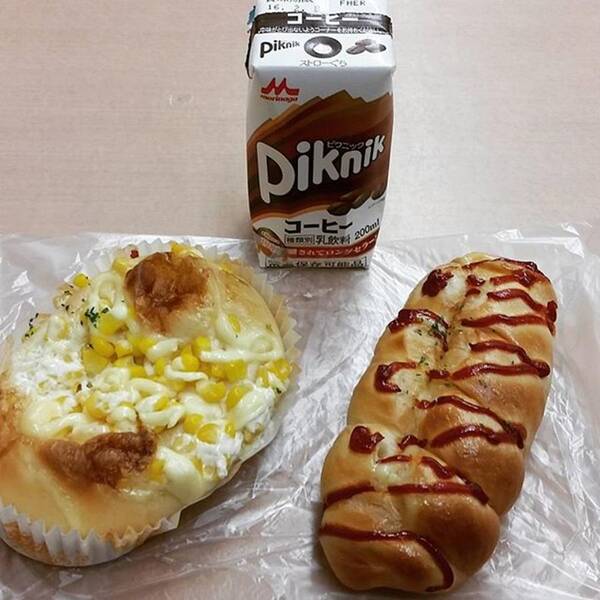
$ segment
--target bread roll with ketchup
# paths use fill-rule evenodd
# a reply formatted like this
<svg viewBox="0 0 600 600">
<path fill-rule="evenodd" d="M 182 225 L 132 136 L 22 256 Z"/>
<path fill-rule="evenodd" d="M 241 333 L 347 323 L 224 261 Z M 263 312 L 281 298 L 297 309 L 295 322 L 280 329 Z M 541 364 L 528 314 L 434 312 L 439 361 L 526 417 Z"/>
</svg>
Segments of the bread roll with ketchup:
<svg viewBox="0 0 600 600">
<path fill-rule="evenodd" d="M 405 306 L 388 326 L 375 349 L 373 360 L 355 389 L 348 412 L 348 424 L 327 455 L 322 476 L 323 515 L 319 539 L 333 571 L 343 584 L 357 590 L 386 587 L 415 592 L 439 592 L 454 589 L 481 568 L 491 555 L 498 541 L 501 517 L 515 503 L 523 483 L 525 461 L 542 418 L 549 389 L 557 305 L 552 283 L 534 264 L 473 253 L 434 270 L 414 289 Z"/>
</svg>

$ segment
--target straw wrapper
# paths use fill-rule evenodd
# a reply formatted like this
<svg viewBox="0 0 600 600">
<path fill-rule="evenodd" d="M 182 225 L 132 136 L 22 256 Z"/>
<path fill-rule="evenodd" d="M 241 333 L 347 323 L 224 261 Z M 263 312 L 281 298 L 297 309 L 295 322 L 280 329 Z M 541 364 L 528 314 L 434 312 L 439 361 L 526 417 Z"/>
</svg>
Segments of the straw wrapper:
<svg viewBox="0 0 600 600">
<path fill-rule="evenodd" d="M 32 522 L 25 514 L 19 513 L 13 505 L 4 506 L 0 497 L 0 538 L 15 550 L 26 556 L 51 565 L 72 566 L 88 566 L 113 560 L 129 552 L 151 537 L 176 528 L 179 523 L 181 511 L 146 527 L 139 532 L 131 528 L 120 537 L 101 536 L 92 530 L 85 538 L 76 531 L 63 532 L 57 527 L 49 528 L 41 521 Z M 196 244 L 195 248 L 211 261 L 226 264 L 228 269 L 251 284 L 263 298 L 274 317 L 280 331 L 287 359 L 294 367 L 290 388 L 279 401 L 273 416 L 261 434 L 250 444 L 243 447 L 238 460 L 232 466 L 226 478 L 222 480 L 206 495 L 195 500 L 193 504 L 204 499 L 233 478 L 243 463 L 268 445 L 274 438 L 281 424 L 282 418 L 288 405 L 285 400 L 294 390 L 294 378 L 297 373 L 297 362 L 299 354 L 297 344 L 300 338 L 295 329 L 296 322 L 290 316 L 284 298 L 277 294 L 264 276 L 245 264 L 213 249 L 200 247 Z M 91 277 L 110 269 L 115 252 L 110 250 L 86 257 L 79 269 Z M 158 239 L 151 242 L 141 241 L 134 245 L 142 257 L 152 253 L 170 250 L 168 244 Z"/>
</svg>

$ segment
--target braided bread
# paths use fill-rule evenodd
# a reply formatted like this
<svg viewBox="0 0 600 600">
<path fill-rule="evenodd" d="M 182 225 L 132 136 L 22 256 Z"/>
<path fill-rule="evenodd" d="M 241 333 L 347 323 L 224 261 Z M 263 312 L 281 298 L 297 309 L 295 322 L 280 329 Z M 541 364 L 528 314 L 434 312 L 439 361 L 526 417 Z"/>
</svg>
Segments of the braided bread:
<svg viewBox="0 0 600 600">
<path fill-rule="evenodd" d="M 322 476 L 323 515 L 319 539 L 332 569 L 341 582 L 354 589 L 389 587 L 417 593 L 453 590 L 487 561 L 498 542 L 500 518 L 516 501 L 524 478 L 524 462 L 543 415 L 549 384 L 557 306 L 553 286 L 534 264 L 473 253 L 434 270 L 411 294 L 405 306 L 387 328 L 376 347 L 373 361 L 356 387 L 348 413 L 348 426 L 338 437 L 326 459 Z"/>
</svg>

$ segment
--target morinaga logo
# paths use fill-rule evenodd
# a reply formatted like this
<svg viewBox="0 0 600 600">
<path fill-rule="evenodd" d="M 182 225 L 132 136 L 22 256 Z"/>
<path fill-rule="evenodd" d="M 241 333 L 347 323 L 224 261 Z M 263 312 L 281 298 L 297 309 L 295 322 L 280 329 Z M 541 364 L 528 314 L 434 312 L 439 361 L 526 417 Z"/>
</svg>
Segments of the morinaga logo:
<svg viewBox="0 0 600 600">
<path fill-rule="evenodd" d="M 302 141 L 296 147 L 299 154 L 295 164 L 278 150 L 262 142 L 257 142 L 257 156 L 260 193 L 262 200 L 267 204 L 271 203 L 274 196 L 281 197 L 287 195 L 294 189 L 304 193 L 311 185 L 320 186 L 326 177 L 331 181 L 343 180 L 358 174 L 378 159 L 385 150 L 385 135 L 379 135 L 366 141 L 362 150 L 351 150 L 341 153 L 336 148 L 325 153 L 325 143 L 319 140 L 314 142 Z M 279 169 L 270 169 L 270 164 L 274 164 Z M 273 180 L 268 176 L 273 174 Z"/>
<path fill-rule="evenodd" d="M 262 58 L 271 52 L 275 52 L 288 49 L 300 47 L 300 43 L 297 41 L 290 41 L 286 42 L 278 40 L 272 41 L 263 41 L 260 46 L 260 58 Z"/>
<path fill-rule="evenodd" d="M 297 101 L 300 93 L 300 88 L 293 88 L 288 86 L 287 78 L 283 78 L 279 83 L 275 77 L 266 86 L 261 88 L 261 98 L 273 102 L 284 102 L 288 103 Z"/>
</svg>

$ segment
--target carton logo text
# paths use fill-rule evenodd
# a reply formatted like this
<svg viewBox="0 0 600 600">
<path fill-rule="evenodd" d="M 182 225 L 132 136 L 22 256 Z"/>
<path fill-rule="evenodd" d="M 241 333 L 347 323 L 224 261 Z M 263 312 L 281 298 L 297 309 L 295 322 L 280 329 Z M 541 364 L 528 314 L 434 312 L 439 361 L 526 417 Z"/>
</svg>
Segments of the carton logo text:
<svg viewBox="0 0 600 600">
<path fill-rule="evenodd" d="M 301 192 L 308 190 L 311 185 L 320 186 L 327 177 L 330 181 L 343 180 L 358 174 L 378 159 L 385 151 L 385 135 L 378 135 L 365 141 L 363 149 L 341 152 L 336 149 L 326 150 L 325 142 L 318 140 L 313 142 L 303 141 L 298 143 L 296 149 L 299 154 L 295 164 L 278 150 L 262 142 L 257 142 L 257 156 L 260 193 L 262 201 L 270 205 L 273 196 L 281 197 L 287 195 L 295 188 Z M 269 176 L 269 161 L 277 166 L 277 173 L 273 181 Z"/>
<path fill-rule="evenodd" d="M 262 99 L 275 102 L 284 102 L 288 103 L 297 101 L 300 93 L 300 89 L 288 86 L 287 78 L 283 78 L 279 83 L 275 77 L 268 84 L 260 89 Z"/>
<path fill-rule="evenodd" d="M 272 52 L 276 52 L 289 49 L 301 47 L 299 41 L 290 41 L 286 42 L 279 40 L 274 40 L 272 41 L 265 41 L 261 42 L 260 49 L 260 58 L 265 58 L 263 57 Z"/>
</svg>

